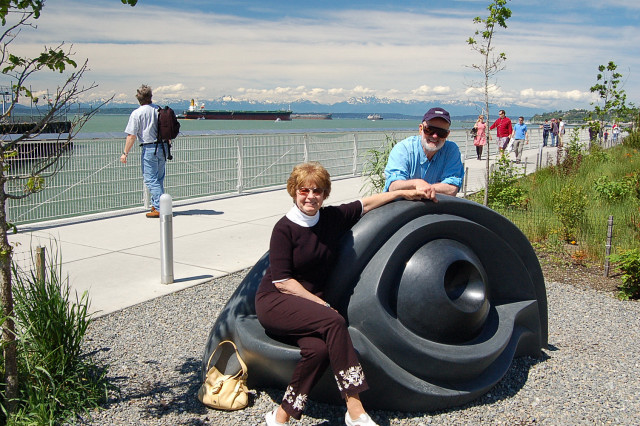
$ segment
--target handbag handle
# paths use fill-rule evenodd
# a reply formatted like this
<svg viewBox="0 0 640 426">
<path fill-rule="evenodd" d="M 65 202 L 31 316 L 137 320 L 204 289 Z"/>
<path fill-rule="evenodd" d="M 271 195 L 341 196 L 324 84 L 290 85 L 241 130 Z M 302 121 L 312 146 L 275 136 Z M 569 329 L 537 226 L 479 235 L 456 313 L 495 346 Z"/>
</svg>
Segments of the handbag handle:
<svg viewBox="0 0 640 426">
<path fill-rule="evenodd" d="M 241 367 L 241 371 L 235 374 L 234 377 L 239 375 L 243 376 L 247 376 L 247 367 L 246 365 L 240 356 L 237 347 L 231 340 L 226 340 L 219 343 L 215 350 L 211 354 L 207 364 L 207 372 L 210 368 L 210 364 L 213 357 L 217 351 L 223 344 L 228 343 L 232 345 L 234 349 L 236 357 Z"/>
</svg>

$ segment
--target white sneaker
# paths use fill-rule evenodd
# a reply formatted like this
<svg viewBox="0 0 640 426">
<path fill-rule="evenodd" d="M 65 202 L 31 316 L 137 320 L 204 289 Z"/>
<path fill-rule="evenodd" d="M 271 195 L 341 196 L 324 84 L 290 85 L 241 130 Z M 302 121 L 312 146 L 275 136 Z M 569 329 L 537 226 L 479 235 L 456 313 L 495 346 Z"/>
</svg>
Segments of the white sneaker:
<svg viewBox="0 0 640 426">
<path fill-rule="evenodd" d="M 265 419 L 267 426 L 283 426 L 287 424 L 276 421 L 276 415 L 278 408 L 277 406 L 275 409 L 265 414 Z"/>
<path fill-rule="evenodd" d="M 365 413 L 361 415 L 358 419 L 354 420 L 352 420 L 348 413 L 349 412 L 345 413 L 345 424 L 348 426 L 378 426 L 378 424 L 373 421 L 369 415 Z"/>
</svg>

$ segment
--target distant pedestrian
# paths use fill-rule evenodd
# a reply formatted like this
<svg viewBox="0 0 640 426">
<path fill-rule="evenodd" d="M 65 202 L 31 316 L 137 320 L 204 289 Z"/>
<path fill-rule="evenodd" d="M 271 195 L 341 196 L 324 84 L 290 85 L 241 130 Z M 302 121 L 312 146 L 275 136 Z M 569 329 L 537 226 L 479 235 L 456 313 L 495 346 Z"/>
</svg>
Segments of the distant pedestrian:
<svg viewBox="0 0 640 426">
<path fill-rule="evenodd" d="M 482 155 L 484 145 L 486 144 L 486 129 L 487 125 L 484 121 L 484 116 L 480 114 L 473 128 L 476 129 L 476 134 L 474 138 L 474 145 L 476 148 L 477 159 L 480 160 Z"/>
<path fill-rule="evenodd" d="M 558 121 L 558 147 L 562 147 L 563 145 L 563 137 L 565 133 L 565 124 L 562 119 L 563 118 L 559 118 Z"/>
<path fill-rule="evenodd" d="M 551 146 L 553 147 L 557 146 L 558 141 L 559 129 L 559 125 L 555 118 L 553 118 L 551 122 L 551 135 L 552 139 Z"/>
<path fill-rule="evenodd" d="M 607 128 L 605 128 L 604 131 L 604 142 L 606 143 L 608 139 L 609 133 Z"/>
<path fill-rule="evenodd" d="M 524 117 L 520 116 L 517 123 L 513 126 L 513 130 L 511 136 L 514 140 L 515 151 L 516 155 L 516 163 L 519 164 L 520 163 L 524 145 L 529 143 L 528 136 L 528 131 L 527 126 L 524 122 Z"/>
<path fill-rule="evenodd" d="M 143 84 L 137 91 L 136 96 L 140 106 L 132 112 L 125 130 L 127 134 L 125 147 L 120 159 L 123 164 L 127 164 L 127 157 L 137 140 L 139 140 L 142 147 L 141 160 L 143 180 L 151 195 L 151 211 L 145 215 L 150 218 L 159 218 L 159 200 L 164 191 L 163 183 L 165 175 L 166 149 L 166 142 L 158 142 L 158 106 L 152 103 L 152 88 Z"/>
<path fill-rule="evenodd" d="M 619 136 L 620 132 L 620 128 L 618 124 L 616 123 L 614 123 L 612 129 L 612 135 L 613 143 L 617 143 Z"/>
<path fill-rule="evenodd" d="M 551 131 L 551 126 L 548 119 L 545 119 L 544 124 L 539 127 L 543 129 L 543 147 L 547 147 L 549 135 Z"/>
<path fill-rule="evenodd" d="M 497 128 L 497 141 L 499 150 L 502 152 L 506 149 L 511 134 L 513 130 L 511 121 L 506 115 L 505 110 L 499 110 L 499 118 L 491 125 L 490 130 Z"/>
</svg>

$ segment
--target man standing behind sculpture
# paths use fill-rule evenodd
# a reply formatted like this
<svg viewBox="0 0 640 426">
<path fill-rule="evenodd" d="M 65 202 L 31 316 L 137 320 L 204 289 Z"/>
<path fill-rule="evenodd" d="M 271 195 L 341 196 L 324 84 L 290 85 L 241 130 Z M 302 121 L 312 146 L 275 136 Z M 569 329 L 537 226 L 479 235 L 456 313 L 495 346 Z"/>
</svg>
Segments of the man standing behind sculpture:
<svg viewBox="0 0 640 426">
<path fill-rule="evenodd" d="M 149 218 L 159 218 L 159 200 L 164 191 L 163 183 L 165 175 L 165 142 L 158 142 L 157 138 L 158 128 L 158 106 L 152 103 L 152 88 L 144 84 L 137 90 L 136 97 L 141 106 L 132 112 L 125 130 L 127 134 L 125 147 L 120 159 L 123 164 L 127 164 L 127 157 L 137 138 L 142 146 L 142 156 L 141 160 L 143 180 L 151 195 L 151 211 L 145 215 Z"/>
<path fill-rule="evenodd" d="M 518 121 L 513 127 L 513 131 L 511 135 L 514 139 L 516 158 L 516 163 L 520 164 L 524 145 L 529 143 L 528 136 L 528 131 L 527 126 L 524 122 L 524 118 L 521 116 Z"/>
<path fill-rule="evenodd" d="M 386 178 L 384 191 L 393 191 L 403 189 L 416 189 L 427 193 L 427 198 L 436 201 L 436 193 L 455 196 L 460 188 L 464 174 L 459 147 L 455 143 L 446 139 L 450 132 L 451 119 L 449 113 L 441 108 L 432 108 L 424 115 L 419 128 L 419 135 L 409 137 L 397 143 L 391 151 L 384 173 Z"/>
<path fill-rule="evenodd" d="M 513 130 L 511 121 L 506 115 L 505 110 L 499 110 L 499 118 L 491 125 L 490 130 L 497 128 L 497 139 L 498 147 L 500 151 L 504 151 L 506 148 Z"/>
</svg>

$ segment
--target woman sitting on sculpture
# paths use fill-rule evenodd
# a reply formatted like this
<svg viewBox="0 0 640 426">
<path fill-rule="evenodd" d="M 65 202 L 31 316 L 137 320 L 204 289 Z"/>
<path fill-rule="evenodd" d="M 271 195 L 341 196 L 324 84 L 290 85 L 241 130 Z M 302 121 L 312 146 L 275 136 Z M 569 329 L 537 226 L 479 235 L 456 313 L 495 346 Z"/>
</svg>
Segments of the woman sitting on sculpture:
<svg viewBox="0 0 640 426">
<path fill-rule="evenodd" d="M 330 364 L 338 387 L 346 403 L 345 425 L 377 425 L 366 413 L 358 395 L 368 387 L 349 334 L 345 319 L 323 299 L 323 291 L 329 273 L 337 258 L 340 240 L 359 219 L 362 215 L 397 198 L 416 200 L 426 198 L 426 192 L 412 189 L 381 193 L 338 206 L 321 207 L 331 192 L 330 174 L 320 163 L 311 162 L 295 166 L 287 182 L 287 190 L 293 199 L 294 206 L 275 226 L 271 235 L 269 258 L 270 264 L 255 295 L 257 318 L 268 333 L 285 337 L 293 337 L 300 348 L 301 358 L 298 362 L 280 405 L 265 415 L 267 425 L 274 426 L 286 423 L 290 417 L 300 419 L 305 407 L 308 395 Z"/>
</svg>

